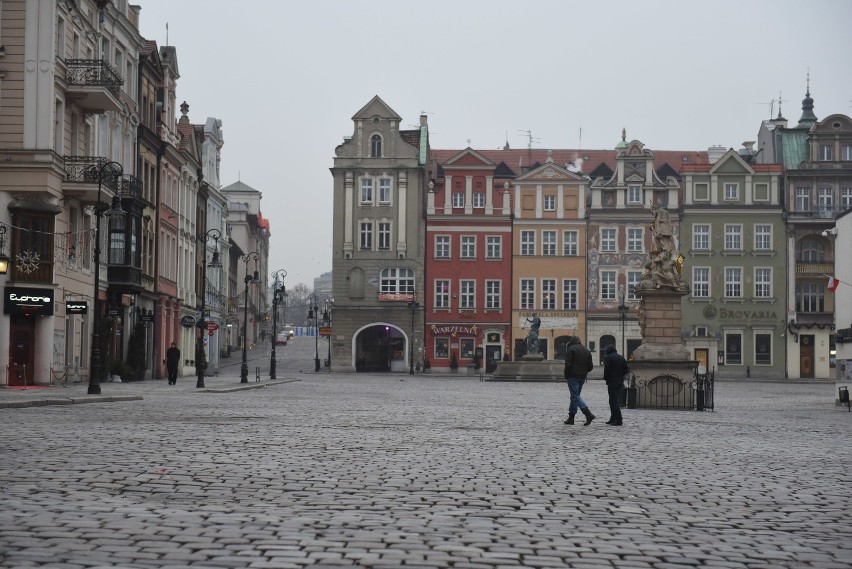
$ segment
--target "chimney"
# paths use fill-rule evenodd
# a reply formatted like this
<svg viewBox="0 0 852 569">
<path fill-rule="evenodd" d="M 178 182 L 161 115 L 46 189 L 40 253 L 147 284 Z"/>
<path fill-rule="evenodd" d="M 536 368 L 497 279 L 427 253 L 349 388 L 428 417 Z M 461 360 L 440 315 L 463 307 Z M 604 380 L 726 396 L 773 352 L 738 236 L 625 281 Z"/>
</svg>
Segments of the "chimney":
<svg viewBox="0 0 852 569">
<path fill-rule="evenodd" d="M 727 150 L 724 146 L 716 145 L 714 146 L 710 146 L 707 151 L 709 163 L 713 164 L 719 160 L 723 156 Z"/>
</svg>

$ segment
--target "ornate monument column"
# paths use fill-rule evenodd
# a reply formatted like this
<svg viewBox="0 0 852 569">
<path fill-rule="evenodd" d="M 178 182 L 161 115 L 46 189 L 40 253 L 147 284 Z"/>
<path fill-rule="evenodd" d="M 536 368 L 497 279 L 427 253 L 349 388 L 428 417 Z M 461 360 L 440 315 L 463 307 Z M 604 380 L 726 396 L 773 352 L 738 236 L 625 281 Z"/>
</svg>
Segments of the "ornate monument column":
<svg viewBox="0 0 852 569">
<path fill-rule="evenodd" d="M 681 298 L 689 293 L 690 287 L 681 277 L 684 257 L 676 252 L 669 212 L 655 204 L 652 208 L 653 218 L 651 224 L 653 239 L 652 249 L 645 264 L 645 271 L 635 289 L 635 294 L 641 297 L 639 313 L 639 323 L 644 342 L 634 352 L 630 367 L 635 377 L 636 405 L 640 407 L 693 408 L 694 374 L 697 362 L 692 360 L 690 352 L 682 343 L 680 332 L 681 328 Z"/>
</svg>

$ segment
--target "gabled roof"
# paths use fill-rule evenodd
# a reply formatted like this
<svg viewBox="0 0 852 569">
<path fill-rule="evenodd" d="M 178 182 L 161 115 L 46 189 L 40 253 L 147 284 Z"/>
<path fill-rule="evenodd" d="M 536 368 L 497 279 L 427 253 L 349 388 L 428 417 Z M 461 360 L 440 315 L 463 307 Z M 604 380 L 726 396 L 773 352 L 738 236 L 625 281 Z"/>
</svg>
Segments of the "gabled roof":
<svg viewBox="0 0 852 569">
<path fill-rule="evenodd" d="M 515 179 L 515 183 L 521 183 L 530 180 L 536 180 L 549 182 L 566 181 L 574 181 L 583 182 L 588 181 L 586 177 L 580 174 L 571 171 L 557 164 L 551 160 L 547 160 L 544 164 L 534 168 L 523 174 Z"/>
<path fill-rule="evenodd" d="M 240 181 L 238 181 L 220 189 L 223 192 L 249 192 L 260 193 L 259 191 L 244 183 Z"/>
<path fill-rule="evenodd" d="M 363 107 L 353 115 L 352 120 L 358 120 L 369 119 L 375 116 L 386 119 L 393 119 L 398 121 L 402 118 L 392 109 L 377 95 L 376 95 Z"/>
<path fill-rule="evenodd" d="M 455 167 L 480 167 L 485 166 L 492 167 L 496 166 L 495 162 L 484 156 L 480 153 L 468 147 L 442 163 L 444 169 Z"/>
</svg>

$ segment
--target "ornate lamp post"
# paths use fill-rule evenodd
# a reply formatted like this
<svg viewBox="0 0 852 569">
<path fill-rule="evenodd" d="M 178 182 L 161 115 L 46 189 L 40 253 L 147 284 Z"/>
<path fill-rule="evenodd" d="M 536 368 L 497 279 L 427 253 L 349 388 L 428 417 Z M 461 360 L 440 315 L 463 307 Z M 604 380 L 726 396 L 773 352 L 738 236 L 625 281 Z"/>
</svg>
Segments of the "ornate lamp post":
<svg viewBox="0 0 852 569">
<path fill-rule="evenodd" d="M 220 260 L 218 249 L 218 241 L 221 237 L 221 231 L 214 228 L 204 234 L 198 236 L 198 240 L 203 243 L 203 247 L 202 256 L 203 260 L 201 306 L 201 316 L 199 322 L 195 325 L 199 328 L 195 358 L 197 381 L 196 388 L 205 388 L 204 376 L 207 364 L 207 360 L 204 345 L 204 336 L 206 332 L 205 312 L 206 304 L 206 272 L 207 268 L 221 268 L 222 264 Z M 206 244 L 211 236 L 215 241 L 214 250 L 210 264 L 207 263 L 206 250 Z"/>
<path fill-rule="evenodd" d="M 323 322 L 323 326 L 327 327 L 331 325 L 331 309 L 334 302 L 332 298 L 326 298 L 324 302 Z M 326 364 L 330 373 L 331 369 L 330 342 L 331 335 L 327 335 L 328 349 L 328 354 Z"/>
<path fill-rule="evenodd" d="M 259 259 L 259 254 L 255 251 L 241 257 L 245 264 L 245 302 L 244 311 L 243 334 L 243 345 L 241 369 L 241 379 L 240 383 L 248 383 L 247 344 L 247 323 L 248 319 L 249 287 L 249 283 L 255 283 L 259 281 L 258 271 L 256 269 L 251 277 L 248 272 L 248 264 L 249 260 L 254 259 L 256 264 Z"/>
<path fill-rule="evenodd" d="M 307 317 L 308 321 L 313 320 L 313 324 L 315 329 L 315 372 L 320 372 L 320 362 L 318 354 L 318 334 L 319 316 L 317 302 L 319 302 L 315 293 L 311 293 L 308 297 L 308 301 L 309 311 Z"/>
<path fill-rule="evenodd" d="M 410 375 L 414 375 L 414 356 L 413 343 L 416 314 L 419 304 L 417 301 L 412 300 L 408 303 L 408 307 L 411 312 L 411 336 L 409 339 L 409 371 Z"/>
<path fill-rule="evenodd" d="M 625 290 L 623 285 L 619 285 L 619 295 L 620 303 L 618 307 L 621 317 L 621 328 L 622 346 L 622 350 L 621 355 L 626 358 L 625 343 L 625 324 L 626 312 L 630 309 L 625 303 Z"/>
<path fill-rule="evenodd" d="M 89 384 L 87 393 L 96 395 L 101 393 L 100 382 L 101 364 L 100 341 L 100 302 L 99 297 L 101 238 L 101 219 L 105 209 L 108 218 L 123 218 L 126 213 L 121 207 L 121 199 L 117 194 L 113 197 L 111 209 L 101 202 L 102 187 L 105 180 L 110 180 L 113 188 L 117 191 L 117 183 L 123 172 L 122 164 L 112 161 L 107 161 L 88 173 L 91 177 L 90 179 L 96 178 L 98 182 L 97 201 L 95 205 L 96 226 L 95 233 L 94 264 L 93 328 L 92 337 Z"/>
<path fill-rule="evenodd" d="M 276 354 L 277 332 L 278 305 L 286 293 L 286 287 L 282 284 L 280 288 L 278 284 L 280 274 L 282 282 L 287 273 L 285 269 L 279 269 L 272 274 L 274 283 L 273 288 L 272 310 L 273 314 L 272 321 L 272 344 L 270 360 L 270 379 L 276 379 L 276 371 L 277 363 Z"/>
</svg>

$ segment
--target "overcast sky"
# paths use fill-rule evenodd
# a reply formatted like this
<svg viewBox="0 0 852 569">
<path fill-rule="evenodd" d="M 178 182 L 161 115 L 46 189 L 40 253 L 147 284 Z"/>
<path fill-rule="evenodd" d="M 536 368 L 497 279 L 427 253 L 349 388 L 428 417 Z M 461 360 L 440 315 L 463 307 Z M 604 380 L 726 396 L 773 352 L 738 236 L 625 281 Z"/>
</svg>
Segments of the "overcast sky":
<svg viewBox="0 0 852 569">
<path fill-rule="evenodd" d="M 761 121 L 770 117 L 770 100 L 781 98 L 784 117 L 795 123 L 800 116 L 808 69 L 817 118 L 836 113 L 852 114 L 852 33 L 852 2 L 845 0 L 590 1 L 350 0 L 135 0 L 141 7 L 142 36 L 176 47 L 180 74 L 177 98 L 190 104 L 190 121 L 201 124 L 210 116 L 222 119 L 225 142 L 220 168 L 223 186 L 239 180 L 263 192 L 262 211 L 271 224 L 270 268 L 287 270 L 286 285 L 313 284 L 314 277 L 331 270 L 332 166 L 335 146 L 353 131 L 352 115 L 377 94 L 403 118 L 402 128 L 416 128 L 422 110 L 428 113 L 432 148 L 472 148 L 527 147 L 530 130 L 535 148 L 613 148 L 626 127 L 628 140 L 639 139 L 651 150 L 703 150 L 712 145 L 738 148 L 743 141 L 755 139 Z"/>
</svg>

